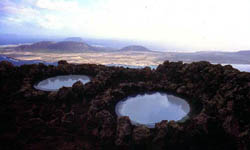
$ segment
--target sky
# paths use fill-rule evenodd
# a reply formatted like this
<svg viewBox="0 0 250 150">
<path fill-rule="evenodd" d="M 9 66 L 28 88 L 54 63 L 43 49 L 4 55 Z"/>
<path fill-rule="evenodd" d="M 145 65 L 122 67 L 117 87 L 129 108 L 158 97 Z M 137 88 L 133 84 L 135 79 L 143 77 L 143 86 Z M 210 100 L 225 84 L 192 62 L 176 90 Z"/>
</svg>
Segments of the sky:
<svg viewBox="0 0 250 150">
<path fill-rule="evenodd" d="M 167 47 L 172 47 L 194 51 L 207 50 L 216 50 L 227 51 L 246 50 L 250 49 L 250 0 L 0 0 L 0 33 L 12 33 L 30 35 L 45 35 L 68 36 L 75 36 L 113 39 L 136 40 L 154 43 Z"/>
</svg>

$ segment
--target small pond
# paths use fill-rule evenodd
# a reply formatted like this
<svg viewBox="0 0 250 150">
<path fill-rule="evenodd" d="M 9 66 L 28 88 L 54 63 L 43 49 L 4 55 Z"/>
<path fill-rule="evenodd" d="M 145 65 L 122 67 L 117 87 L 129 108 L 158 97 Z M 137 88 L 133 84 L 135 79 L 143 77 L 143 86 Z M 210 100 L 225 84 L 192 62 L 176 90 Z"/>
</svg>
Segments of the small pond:
<svg viewBox="0 0 250 150">
<path fill-rule="evenodd" d="M 58 76 L 49 78 L 42 81 L 35 85 L 34 87 L 39 90 L 48 91 L 56 91 L 63 87 L 72 87 L 72 85 L 78 81 L 80 81 L 84 84 L 90 81 L 90 78 L 88 76 L 82 75 L 66 75 L 64 76 Z"/>
<path fill-rule="evenodd" d="M 129 116 L 130 120 L 131 120 L 132 124 L 136 125 L 141 124 L 145 125 L 151 128 L 155 127 L 155 123 L 162 122 L 160 121 L 165 120 L 184 121 L 187 117 L 188 119 L 188 114 L 190 111 L 190 107 L 188 103 L 183 99 L 175 96 L 164 93 L 156 92 L 157 93 L 141 94 L 131 97 L 129 97 L 117 103 L 116 108 L 116 114 L 119 116 Z"/>
</svg>

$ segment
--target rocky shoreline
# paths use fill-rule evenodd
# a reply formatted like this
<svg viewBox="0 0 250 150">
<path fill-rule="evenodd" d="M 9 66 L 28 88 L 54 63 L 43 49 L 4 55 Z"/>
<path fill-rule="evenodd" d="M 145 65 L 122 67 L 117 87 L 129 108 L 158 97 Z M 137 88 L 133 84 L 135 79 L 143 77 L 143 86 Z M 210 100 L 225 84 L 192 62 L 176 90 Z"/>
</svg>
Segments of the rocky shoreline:
<svg viewBox="0 0 250 150">
<path fill-rule="evenodd" d="M 65 61 L 59 61 L 57 66 L 47 66 L 43 64 L 27 65 L 16 67 L 10 63 L 3 61 L 0 65 L 0 138 L 1 140 L 0 149 L 37 149 L 77 149 L 146 149 L 144 150 L 154 149 L 158 150 L 165 149 L 207 150 L 214 149 L 231 149 L 246 150 L 250 148 L 250 73 L 240 72 L 230 66 L 213 65 L 207 62 L 198 62 L 189 64 L 185 64 L 181 62 L 170 62 L 166 61 L 153 70 L 148 67 L 141 69 L 131 69 L 120 67 L 109 67 L 101 65 L 87 64 L 75 65 L 77 64 L 69 64 Z M 136 126 L 132 125 L 128 117 L 122 117 L 118 118 L 115 113 L 115 105 L 120 100 L 134 94 L 154 91 L 169 92 L 185 98 L 191 104 L 191 118 L 183 123 L 171 121 L 163 121 L 157 124 L 155 128 L 150 129 L 144 126 Z M 39 81 L 54 76 L 67 74 L 83 74 L 92 77 L 91 81 L 84 85 L 80 82 L 75 83 L 72 88 L 62 88 L 58 91 L 54 92 L 47 92 L 34 89 L 33 85 Z"/>
</svg>

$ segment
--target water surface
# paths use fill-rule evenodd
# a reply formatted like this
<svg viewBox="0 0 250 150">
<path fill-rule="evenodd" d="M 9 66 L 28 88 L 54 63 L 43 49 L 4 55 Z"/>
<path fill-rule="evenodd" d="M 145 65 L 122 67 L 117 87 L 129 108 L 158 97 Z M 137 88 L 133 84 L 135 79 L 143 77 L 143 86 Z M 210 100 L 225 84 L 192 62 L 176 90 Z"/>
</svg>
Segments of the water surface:
<svg viewBox="0 0 250 150">
<path fill-rule="evenodd" d="M 250 65 L 248 64 L 221 64 L 225 66 L 226 65 L 230 65 L 234 68 L 237 69 L 242 72 L 250 72 Z"/>
<path fill-rule="evenodd" d="M 155 123 L 161 122 L 163 120 L 169 120 L 179 121 L 184 120 L 187 116 L 190 110 L 190 106 L 189 105 L 184 99 L 177 97 L 173 95 L 169 95 L 165 93 L 156 92 L 156 93 L 137 95 L 134 97 L 129 97 L 124 100 L 120 101 L 116 106 L 116 112 L 118 116 L 129 116 L 129 117 L 132 122 L 132 124 L 143 124 L 149 127 L 154 127 Z"/>
<path fill-rule="evenodd" d="M 82 75 L 66 75 L 64 76 L 58 76 L 50 78 L 47 79 L 40 82 L 37 85 L 33 86 L 37 89 L 45 91 L 56 91 L 61 88 L 64 87 L 72 87 L 72 85 L 78 81 L 80 81 L 84 84 L 90 81 L 90 78 L 88 76 Z"/>
</svg>

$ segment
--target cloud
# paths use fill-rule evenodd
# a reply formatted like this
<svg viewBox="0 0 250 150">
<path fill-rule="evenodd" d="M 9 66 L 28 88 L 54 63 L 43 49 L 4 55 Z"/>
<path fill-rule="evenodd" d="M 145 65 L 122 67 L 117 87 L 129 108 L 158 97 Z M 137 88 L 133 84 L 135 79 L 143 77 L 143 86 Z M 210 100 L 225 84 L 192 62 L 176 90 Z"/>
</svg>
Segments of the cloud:
<svg viewBox="0 0 250 150">
<path fill-rule="evenodd" d="M 175 45 L 181 48 L 193 50 L 215 50 L 250 49 L 250 28 L 250 1 L 246 0 L 234 1 L 236 0 L 209 0 L 205 1 L 195 0 L 116 0 L 87 0 L 83 1 L 77 0 L 20 0 L 18 3 L 10 0 L 1 0 L 0 5 L 0 13 L 1 23 L 16 24 L 24 24 L 22 25 L 32 24 L 43 31 L 63 34 L 63 33 L 106 38 L 113 38 L 126 39 L 141 40 L 158 43 L 162 45 Z"/>
<path fill-rule="evenodd" d="M 44 18 L 40 20 L 39 20 L 38 24 L 42 27 L 47 29 L 56 30 L 60 30 L 64 28 L 63 20 L 62 20 L 59 18 L 55 16 L 51 15 L 46 15 L 42 17 Z"/>
<path fill-rule="evenodd" d="M 19 3 L 14 2 L 9 0 L 3 0 L 3 3 L 1 3 L 0 16 L 1 20 L 0 22 L 2 29 L 0 27 L 0 31 L 6 32 L 7 31 L 15 33 L 15 32 L 21 34 L 43 34 L 46 32 L 52 32 L 51 30 L 58 28 L 59 30 L 59 22 L 56 23 L 58 24 L 52 23 L 51 22 L 52 18 L 47 15 L 45 15 L 42 11 L 35 7 L 35 2 L 34 0 L 24 1 L 19 1 Z"/>
<path fill-rule="evenodd" d="M 57 0 L 37 0 L 36 5 L 37 7 L 45 9 L 60 11 L 70 11 L 74 10 L 79 9 L 78 4 L 78 2 L 77 1 L 73 1 Z"/>
<path fill-rule="evenodd" d="M 222 49 L 226 50 L 231 49 L 241 49 L 250 48 L 248 42 L 250 39 L 250 31 L 248 26 L 250 25 L 250 2 L 245 0 L 240 1 L 228 0 L 223 0 L 219 1 L 213 0 L 206 1 L 194 0 L 184 1 L 186 0 L 158 0 L 154 1 L 150 0 L 142 1 L 143 0 L 134 1 L 130 0 L 124 1 L 109 0 L 109 2 L 104 5 L 103 11 L 107 13 L 107 14 L 101 18 L 105 18 L 109 23 L 105 26 L 106 30 L 99 31 L 102 33 L 109 30 L 109 34 L 115 37 L 122 36 L 131 38 L 148 40 L 149 41 L 156 41 L 161 43 L 172 44 L 179 46 L 197 50 L 202 49 Z"/>
</svg>

